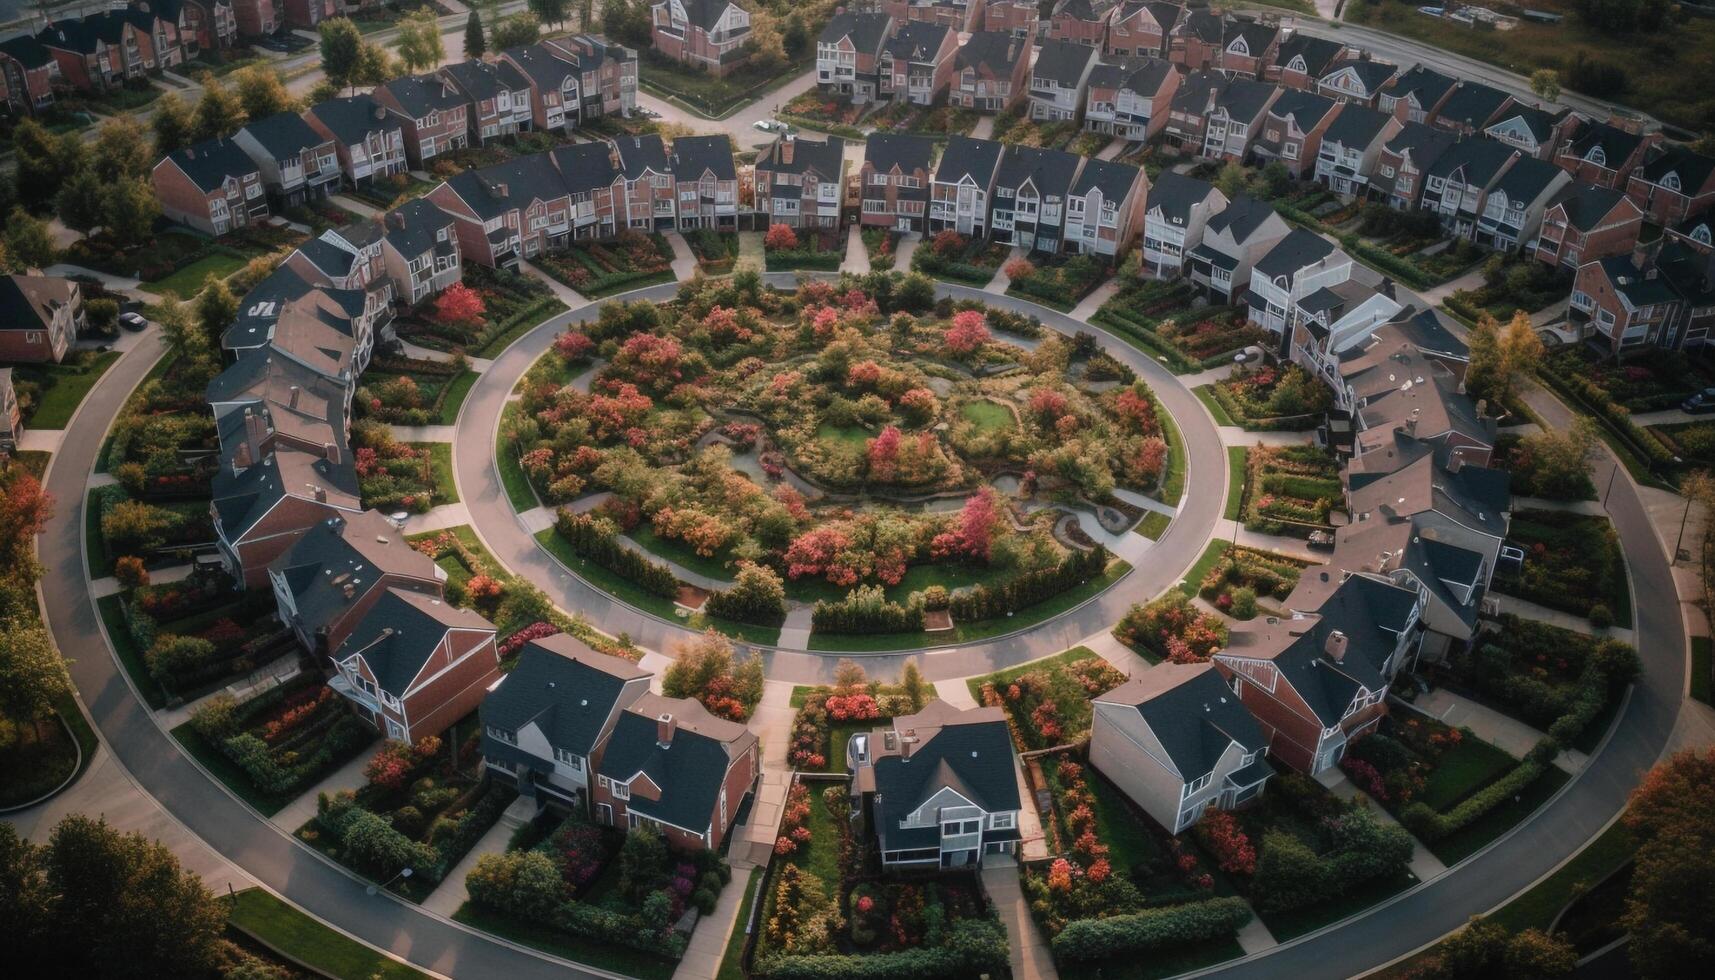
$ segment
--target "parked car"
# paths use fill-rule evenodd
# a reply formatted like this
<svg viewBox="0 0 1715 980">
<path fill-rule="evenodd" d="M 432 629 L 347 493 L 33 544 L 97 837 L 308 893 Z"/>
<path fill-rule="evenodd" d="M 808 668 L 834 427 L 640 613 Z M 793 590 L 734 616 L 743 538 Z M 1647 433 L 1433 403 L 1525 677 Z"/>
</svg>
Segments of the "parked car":
<svg viewBox="0 0 1715 980">
<path fill-rule="evenodd" d="M 1715 412 L 1715 386 L 1693 394 L 1682 403 L 1682 410 L 1689 414 L 1704 414 Z"/>
<path fill-rule="evenodd" d="M 121 326 L 128 331 L 135 332 L 144 330 L 150 322 L 139 313 L 129 311 L 120 314 L 118 319 Z"/>
<path fill-rule="evenodd" d="M 1334 535 L 1330 532 L 1322 530 L 1317 530 L 1310 533 L 1307 542 L 1308 547 L 1318 550 L 1333 550 L 1336 544 Z"/>
</svg>

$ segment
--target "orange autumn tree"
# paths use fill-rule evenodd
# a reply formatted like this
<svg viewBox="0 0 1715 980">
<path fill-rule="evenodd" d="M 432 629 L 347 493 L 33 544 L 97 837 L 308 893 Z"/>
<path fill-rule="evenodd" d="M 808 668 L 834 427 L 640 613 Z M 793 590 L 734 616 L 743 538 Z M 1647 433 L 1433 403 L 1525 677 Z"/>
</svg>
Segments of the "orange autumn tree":
<svg viewBox="0 0 1715 980">
<path fill-rule="evenodd" d="M 434 305 L 435 317 L 440 322 L 451 324 L 470 324 L 479 321 L 485 312 L 485 305 L 481 295 L 461 282 L 452 285 L 437 298 Z"/>
</svg>

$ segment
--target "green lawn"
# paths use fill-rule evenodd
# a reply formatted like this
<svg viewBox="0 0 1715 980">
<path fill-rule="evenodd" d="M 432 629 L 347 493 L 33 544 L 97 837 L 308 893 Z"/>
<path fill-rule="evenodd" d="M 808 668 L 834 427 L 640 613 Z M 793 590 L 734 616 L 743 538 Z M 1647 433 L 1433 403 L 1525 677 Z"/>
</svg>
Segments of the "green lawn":
<svg viewBox="0 0 1715 980">
<path fill-rule="evenodd" d="M 1241 446 L 1227 447 L 1229 480 L 1223 517 L 1228 520 L 1237 521 L 1241 515 L 1241 504 L 1246 473 L 1248 449 Z"/>
<path fill-rule="evenodd" d="M 30 803 L 62 786 L 80 767 L 78 743 L 57 718 L 45 713 L 20 723 L 12 717 L 0 712 L 0 806 L 15 807 Z"/>
<path fill-rule="evenodd" d="M 676 968 L 673 962 L 628 948 L 601 944 L 589 939 L 572 936 L 554 929 L 506 917 L 466 902 L 452 915 L 455 920 L 499 937 L 588 966 L 643 980 L 670 980 Z"/>
<path fill-rule="evenodd" d="M 1495 912 L 1490 919 L 1516 931 L 1531 928 L 1547 929 L 1559 911 L 1577 896 L 1580 884 L 1589 885 L 1599 881 L 1630 860 L 1639 845 L 1622 820 L 1616 820 L 1607 830 L 1590 841 L 1584 848 L 1552 874 Z"/>
<path fill-rule="evenodd" d="M 980 705 L 982 688 L 985 683 L 993 683 L 997 689 L 1003 687 L 1024 674 L 1042 668 L 1067 664 L 1096 655 L 1088 647 L 1076 646 L 1052 656 L 1031 661 L 985 675 L 967 678 L 966 683 L 971 695 Z"/>
<path fill-rule="evenodd" d="M 1690 685 L 1691 696 L 1707 704 L 1715 704 L 1711 695 L 1711 638 L 1706 636 L 1691 637 L 1691 652 L 1692 674 Z"/>
<path fill-rule="evenodd" d="M 1170 525 L 1172 519 L 1167 515 L 1157 511 L 1150 511 L 1144 517 L 1134 528 L 1134 531 L 1151 540 L 1158 540 Z"/>
<path fill-rule="evenodd" d="M 1209 542 L 1203 554 L 1187 573 L 1179 588 L 1189 597 L 1196 598 L 1199 593 L 1201 582 L 1232 545 L 1232 541 L 1222 538 L 1218 538 Z"/>
<path fill-rule="evenodd" d="M 52 430 L 65 428 L 78 406 L 99 379 L 122 355 L 116 351 L 107 351 L 95 355 L 87 366 L 77 367 L 65 364 L 32 367 L 30 372 L 42 375 L 42 389 L 39 401 L 27 424 L 30 429 Z"/>
<path fill-rule="evenodd" d="M 961 407 L 961 416 L 974 424 L 979 434 L 1002 431 L 1013 427 L 1014 419 L 1011 411 L 1005 406 L 989 399 L 981 399 L 964 403 Z"/>
<path fill-rule="evenodd" d="M 1468 826 L 1438 841 L 1426 845 L 1433 854 L 1445 864 L 1450 866 L 1481 849 L 1517 824 L 1550 798 L 1570 778 L 1557 767 L 1550 766 L 1543 775 L 1529 785 L 1519 797 L 1498 807 Z"/>
<path fill-rule="evenodd" d="M 704 557 L 682 541 L 662 537 L 653 530 L 652 524 L 644 523 L 627 533 L 629 537 L 648 552 L 690 571 L 716 579 L 729 582 L 733 580 L 734 572 L 723 555 Z"/>
<path fill-rule="evenodd" d="M 716 976 L 716 980 L 747 980 L 741 962 L 746 939 L 746 925 L 749 921 L 757 891 L 757 883 L 764 869 L 753 868 L 743 882 L 744 891 L 736 922 L 731 933 Z"/>
<path fill-rule="evenodd" d="M 865 448 L 872 435 L 870 431 L 860 426 L 838 426 L 824 422 L 817 428 L 817 438 L 832 448 L 843 446 L 853 446 L 861 450 Z"/>
<path fill-rule="evenodd" d="M 456 424 L 461 406 L 479 377 L 477 372 L 468 370 L 453 378 L 447 385 L 440 409 L 439 424 L 450 425 Z"/>
<path fill-rule="evenodd" d="M 148 291 L 160 294 L 171 294 L 186 300 L 193 298 L 203 289 L 209 276 L 225 279 L 245 267 L 248 261 L 240 255 L 221 251 L 217 251 L 184 266 L 164 278 L 143 283 Z"/>
<path fill-rule="evenodd" d="M 1396 874 L 1371 879 L 1343 893 L 1334 899 L 1305 908 L 1262 916 L 1270 931 L 1278 941 L 1285 942 L 1361 912 L 1417 884 L 1419 880 L 1407 870 Z"/>
<path fill-rule="evenodd" d="M 92 580 L 111 576 L 113 572 L 112 562 L 107 555 L 104 539 L 101 533 L 99 508 L 100 488 L 95 488 L 86 493 L 84 512 L 84 543 L 89 576 Z"/>
<path fill-rule="evenodd" d="M 981 585 L 993 585 L 1004 579 L 1004 575 L 987 566 L 949 562 L 916 564 L 909 567 L 899 583 L 883 588 L 888 601 L 905 602 L 912 592 L 920 591 L 934 585 L 940 585 L 951 591 Z M 821 578 L 788 581 L 785 585 L 787 596 L 795 601 L 812 602 L 824 599 L 831 601 L 842 601 L 852 590 L 848 587 L 836 586 Z"/>
<path fill-rule="evenodd" d="M 1170 412 L 1161 409 L 1157 414 L 1162 430 L 1162 436 L 1166 441 L 1169 449 L 1166 471 L 1162 478 L 1160 500 L 1171 506 L 1178 506 L 1183 496 L 1187 470 L 1187 463 L 1184 441 L 1180 431 Z"/>
<path fill-rule="evenodd" d="M 513 510 L 521 514 L 541 505 L 517 458 L 504 443 L 504 436 L 499 436 L 495 449 L 495 458 L 501 482 Z M 508 424 L 518 411 L 517 404 L 508 404 L 503 411 L 500 428 L 503 433 Z"/>
<path fill-rule="evenodd" d="M 1212 385 L 1206 384 L 1193 388 L 1193 393 L 1202 403 L 1219 426 L 1236 426 L 1237 424 L 1225 409 L 1214 397 L 1212 391 Z"/>
<path fill-rule="evenodd" d="M 237 893 L 231 901 L 230 924 L 306 966 L 332 977 L 390 980 L 427 980 L 427 975 L 324 925 L 261 888 L 251 888 Z"/>
<path fill-rule="evenodd" d="M 430 464 L 435 488 L 437 505 L 456 503 L 460 500 L 454 477 L 452 454 L 452 445 L 448 443 L 424 442 L 409 443 L 414 449 L 427 450 L 431 455 Z"/>
<path fill-rule="evenodd" d="M 1424 790 L 1415 798 L 1437 811 L 1444 811 L 1517 765 L 1519 761 L 1491 744 L 1467 735 L 1457 747 L 1443 754 L 1428 778 Z"/>
<path fill-rule="evenodd" d="M 1100 839 L 1109 846 L 1113 865 L 1117 868 L 1126 869 L 1152 861 L 1160 850 L 1122 792 L 1100 773 L 1092 768 L 1087 773 L 1087 781 L 1095 799 L 1094 807 Z M 1079 647 L 1069 652 L 1090 655 L 1088 648 Z"/>
</svg>

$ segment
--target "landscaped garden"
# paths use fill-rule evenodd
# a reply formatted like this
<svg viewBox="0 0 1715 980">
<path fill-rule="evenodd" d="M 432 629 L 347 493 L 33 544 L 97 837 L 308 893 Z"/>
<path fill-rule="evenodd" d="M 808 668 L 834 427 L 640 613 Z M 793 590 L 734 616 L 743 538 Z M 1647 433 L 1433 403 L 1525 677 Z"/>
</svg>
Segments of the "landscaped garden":
<svg viewBox="0 0 1715 980">
<path fill-rule="evenodd" d="M 1176 374 L 1195 373 L 1232 362 L 1232 356 L 1250 346 L 1267 343 L 1269 334 L 1250 323 L 1244 308 L 1198 308 L 1193 305 L 1190 284 L 1183 280 L 1141 280 L 1128 282 L 1092 316 L 1090 322 L 1107 328 L 1124 340 L 1158 360 Z"/>
<path fill-rule="evenodd" d="M 1200 396 L 1205 389 L 1227 421 L 1250 431 L 1293 431 L 1313 428 L 1320 424 L 1332 403 L 1332 394 L 1329 388 L 1295 363 L 1283 366 L 1267 365 L 1241 365 L 1225 378 L 1197 391 Z"/>
<path fill-rule="evenodd" d="M 400 510 L 410 513 L 425 513 L 438 504 L 456 502 L 457 494 L 452 484 L 450 444 L 413 444 L 396 440 L 387 426 L 373 422 L 361 422 L 352 428 L 353 459 L 363 507 L 390 513 Z M 438 461 L 436 446 L 445 446 Z"/>
<path fill-rule="evenodd" d="M 952 135 L 969 135 L 981 117 L 976 111 L 948 106 L 920 106 L 903 99 L 896 99 L 885 104 L 869 116 L 866 122 L 876 130 L 920 134 L 942 139 Z"/>
<path fill-rule="evenodd" d="M 477 374 L 466 366 L 461 355 L 450 361 L 398 357 L 377 357 L 370 364 L 355 395 L 354 405 L 358 419 L 371 418 L 393 424 L 411 426 L 450 425 L 456 422 L 460 407 L 477 379 Z"/>
<path fill-rule="evenodd" d="M 354 198 L 382 211 L 389 210 L 409 200 L 429 193 L 435 185 L 418 179 L 405 171 L 391 175 L 375 177 L 347 192 Z"/>
<path fill-rule="evenodd" d="M 825 94 L 813 88 L 796 96 L 785 104 L 777 115 L 779 119 L 792 125 L 851 139 L 863 139 L 865 134 L 854 125 L 867 107 L 850 102 L 849 97 Z"/>
<path fill-rule="evenodd" d="M 1152 663 L 1164 661 L 1187 664 L 1207 662 L 1214 653 L 1226 645 L 1229 629 L 1222 617 L 1199 609 L 1183 590 L 1170 590 L 1150 602 L 1133 605 L 1113 627 L 1113 636 Z"/>
<path fill-rule="evenodd" d="M 1315 531 L 1330 529 L 1329 514 L 1343 503 L 1343 490 L 1339 475 L 1339 464 L 1331 452 L 1316 446 L 1258 446 L 1249 449 L 1246 466 L 1247 478 L 1243 519 L 1245 529 L 1262 533 L 1304 537 Z"/>
<path fill-rule="evenodd" d="M 944 230 L 918 246 L 912 257 L 912 269 L 934 278 L 979 287 L 986 286 L 994 277 L 1009 254 L 1008 246 L 981 238 L 972 238 L 951 230 Z"/>
<path fill-rule="evenodd" d="M 542 321 L 565 310 L 565 304 L 553 296 L 547 285 L 536 279 L 500 269 L 492 269 L 471 262 L 464 269 L 462 284 L 446 290 L 435 304 L 403 315 L 396 321 L 399 337 L 432 349 L 458 352 L 474 357 L 492 357 L 519 336 Z M 457 306 L 445 306 L 448 294 L 473 293 L 477 303 L 460 302 Z"/>
<path fill-rule="evenodd" d="M 98 352 L 81 350 L 69 352 L 64 360 L 57 364 L 18 364 L 12 366 L 13 384 L 23 422 L 28 428 L 48 430 L 64 428 L 83 399 L 102 375 L 121 355 L 116 351 Z"/>
<path fill-rule="evenodd" d="M 534 262 L 552 277 L 587 298 L 591 299 L 656 283 L 672 281 L 672 247 L 662 234 L 647 235 L 627 228 L 613 242 L 595 243 L 577 243 L 539 256 Z"/>
<path fill-rule="evenodd" d="M 903 236 L 900 232 L 879 228 L 866 228 L 861 231 L 861 236 L 870 264 L 871 271 L 884 271 L 893 269 L 897 259 L 897 247 Z"/>
<path fill-rule="evenodd" d="M 1281 602 L 1291 594 L 1308 563 L 1300 559 L 1242 546 L 1228 547 L 1198 583 L 1198 595 L 1212 603 L 1221 611 L 1239 620 L 1252 620 L 1260 611 L 1259 600 Z"/>
<path fill-rule="evenodd" d="M 1034 751 L 1079 741 L 1088 737 L 1092 721 L 1090 700 L 1126 682 L 1125 673 L 1084 647 L 1076 647 L 1050 658 L 967 680 L 974 697 L 983 705 L 1003 708 L 1015 743 L 1020 751 Z"/>
<path fill-rule="evenodd" d="M 765 259 L 767 270 L 771 272 L 801 270 L 832 271 L 837 270 L 844 258 L 846 237 L 834 230 L 798 229 L 782 224 L 771 225 L 764 237 Z"/>
<path fill-rule="evenodd" d="M 1102 260 L 1084 254 L 1035 262 L 1025 258 L 1008 262 L 1005 267 L 1009 280 L 1007 293 L 1035 301 L 1067 312 L 1104 281 L 1111 270 Z"/>
<path fill-rule="evenodd" d="M 1592 421 L 1582 417 L 1566 430 L 1544 430 L 1523 436 L 1508 433 L 1497 436 L 1494 465 L 1508 471 L 1514 496 L 1567 501 L 1597 500 L 1596 489 L 1590 475 L 1590 465 L 1597 435 Z M 1715 426 L 1706 426 L 1709 434 L 1709 450 L 1715 454 Z"/>
<path fill-rule="evenodd" d="M 1532 314 L 1566 298 L 1570 292 L 1570 284 L 1562 273 L 1533 257 L 1509 257 L 1496 253 L 1484 263 L 1484 285 L 1474 289 L 1458 289 L 1444 301 L 1446 309 L 1473 324 L 1486 314 L 1504 325 L 1519 309 Z"/>
<path fill-rule="evenodd" d="M 924 681 L 914 663 L 908 663 L 898 685 L 887 685 L 871 681 L 859 663 L 842 659 L 837 665 L 833 685 L 794 687 L 790 702 L 796 710 L 787 761 L 795 770 L 846 773 L 846 747 L 852 735 L 881 727 L 894 716 L 918 712 L 934 695 L 933 686 Z"/>
<path fill-rule="evenodd" d="M 1625 563 L 1616 531 L 1606 517 L 1561 511 L 1520 510 L 1513 513 L 1506 542 L 1525 551 L 1522 565 L 1504 565 L 1496 571 L 1493 582 L 1495 591 L 1560 611 L 1588 616 L 1592 624 L 1602 629 L 1612 624 L 1628 628 L 1632 625 L 1631 599 Z"/>
</svg>

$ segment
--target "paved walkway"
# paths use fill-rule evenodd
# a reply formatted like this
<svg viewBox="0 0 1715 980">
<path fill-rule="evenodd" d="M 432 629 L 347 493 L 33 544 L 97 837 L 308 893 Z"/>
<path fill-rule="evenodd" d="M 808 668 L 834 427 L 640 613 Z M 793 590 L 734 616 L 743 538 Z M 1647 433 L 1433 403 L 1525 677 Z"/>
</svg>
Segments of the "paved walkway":
<svg viewBox="0 0 1715 980">
<path fill-rule="evenodd" d="M 1438 688 L 1418 697 L 1412 706 L 1454 728 L 1468 728 L 1480 738 L 1516 758 L 1522 759 L 1547 735 L 1528 724 L 1443 688 Z M 1577 773 L 1588 763 L 1588 757 L 1577 749 L 1566 748 L 1556 760 L 1556 765 L 1568 773 Z"/>
<path fill-rule="evenodd" d="M 1463 289 L 1475 289 L 1484 285 L 1485 278 L 1481 263 L 1476 267 L 1463 275 L 1433 288 L 1421 291 L 1418 295 L 1431 306 L 1438 306 L 1456 291 Z"/>
<path fill-rule="evenodd" d="M 133 278 L 117 276 L 84 267 L 66 263 L 60 263 L 49 266 L 43 270 L 46 275 L 65 277 L 80 276 L 93 278 L 110 290 L 147 303 L 159 302 L 160 297 L 156 294 L 143 290 L 140 281 Z M 121 340 L 128 334 L 122 331 Z"/>
<path fill-rule="evenodd" d="M 1079 645 L 1087 648 L 1122 671 L 1129 677 L 1135 677 L 1152 668 L 1152 664 L 1116 638 L 1109 629 L 1084 638 Z"/>
<path fill-rule="evenodd" d="M 792 725 L 796 712 L 790 702 L 794 685 L 786 681 L 765 680 L 764 693 L 747 726 L 758 738 L 762 745 L 761 761 L 764 768 L 786 769 Z"/>
<path fill-rule="evenodd" d="M 401 441 L 414 442 L 451 443 L 456 432 L 456 425 L 436 425 L 408 426 L 395 424 L 391 426 L 395 438 Z"/>
<path fill-rule="evenodd" d="M 274 825 L 290 834 L 316 816 L 318 795 L 325 793 L 330 797 L 342 790 L 356 790 L 366 783 L 364 770 L 374 753 L 366 750 L 346 763 L 300 795 L 292 802 L 269 818 Z"/>
<path fill-rule="evenodd" d="M 1076 321 L 1087 321 L 1110 299 L 1121 289 L 1122 283 L 1119 278 L 1112 278 L 1099 286 L 1075 306 L 1069 315 Z"/>
<path fill-rule="evenodd" d="M 1380 823 L 1399 826 L 1397 819 L 1383 807 L 1368 796 L 1339 769 L 1330 769 L 1315 778 L 1338 797 L 1348 800 L 1360 800 L 1369 805 L 1371 812 Z M 1446 866 L 1419 841 L 1413 838 L 1413 855 L 1407 866 L 1419 881 L 1426 881 L 1438 876 L 1446 871 Z"/>
<path fill-rule="evenodd" d="M 966 709 L 978 707 L 978 703 L 970 691 L 965 678 L 935 680 L 933 687 L 938 698 L 957 708 Z"/>
<path fill-rule="evenodd" d="M 922 235 L 915 233 L 910 233 L 903 236 L 897 243 L 894 268 L 906 272 L 910 272 L 913 255 L 922 242 Z"/>
<path fill-rule="evenodd" d="M 1247 530 L 1234 521 L 1223 518 L 1217 521 L 1213 530 L 1211 540 L 1218 539 L 1236 543 L 1240 546 L 1270 551 L 1318 564 L 1327 563 L 1328 553 L 1319 554 L 1310 550 L 1304 541 L 1294 538 L 1259 533 Z"/>
<path fill-rule="evenodd" d="M 807 646 L 811 634 L 813 621 L 813 607 L 804 603 L 789 604 L 788 612 L 780 634 L 780 644 L 788 648 L 801 649 Z"/>
<path fill-rule="evenodd" d="M 1267 951 L 1280 943 L 1260 918 L 1253 913 L 1252 919 L 1236 934 L 1237 941 L 1247 955 Z"/>
<path fill-rule="evenodd" d="M 734 929 L 739 927 L 738 917 L 746 889 L 750 884 L 750 874 L 735 873 L 732 879 L 721 891 L 716 908 L 711 914 L 700 919 L 692 934 L 684 955 L 673 973 L 673 980 L 714 980 L 718 976 L 729 939 Z"/>
<path fill-rule="evenodd" d="M 1594 628 L 1587 617 L 1546 607 L 1509 595 L 1492 592 L 1501 612 L 1540 621 L 1578 633 L 1591 636 L 1609 637 L 1633 644 L 1635 638 L 1630 628 L 1612 627 L 1605 630 Z"/>
<path fill-rule="evenodd" d="M 1126 140 L 1117 137 L 1113 139 L 1096 154 L 1096 158 L 1102 160 L 1113 160 L 1121 154 L 1126 144 Z"/>
<path fill-rule="evenodd" d="M 739 264 L 748 264 L 759 270 L 766 269 L 764 242 L 762 232 L 738 232 L 739 250 L 737 260 Z"/>
<path fill-rule="evenodd" d="M 1710 421 L 1710 415 L 1693 415 L 1681 409 L 1675 408 L 1636 414 L 1632 416 L 1632 421 L 1641 426 L 1665 425 L 1697 421 Z"/>
<path fill-rule="evenodd" d="M 682 281 L 692 278 L 698 268 L 698 263 L 684 236 L 677 231 L 665 233 L 665 237 L 671 247 L 674 257 L 671 264 L 672 270 L 677 280 Z"/>
<path fill-rule="evenodd" d="M 437 887 L 420 905 L 429 912 L 450 917 L 469 897 L 464 881 L 479 859 L 484 855 L 504 853 L 511 838 L 518 829 L 531 819 L 536 811 L 536 802 L 531 798 L 520 796 L 503 813 L 500 818 L 451 870 Z"/>
<path fill-rule="evenodd" d="M 452 362 L 455 356 L 448 352 L 422 347 L 401 339 L 400 343 L 406 356 L 417 359 L 445 362 Z"/>
<path fill-rule="evenodd" d="M 351 194 L 341 194 L 331 195 L 330 201 L 362 217 L 369 218 L 378 217 L 382 214 L 380 210 L 350 195 Z"/>
<path fill-rule="evenodd" d="M 576 308 L 588 305 L 590 301 L 557 279 L 551 276 L 532 263 L 520 261 L 522 268 L 530 275 L 542 281 L 552 293 L 570 308 Z"/>
<path fill-rule="evenodd" d="M 984 867 L 980 872 L 983 886 L 996 906 L 1008 935 L 1011 970 L 1014 980 L 1044 980 L 1058 976 L 1045 938 L 1038 929 L 1022 893 L 1017 865 L 1013 863 L 1008 866 Z"/>
<path fill-rule="evenodd" d="M 995 117 L 991 115 L 983 115 L 978 119 L 969 136 L 974 139 L 986 139 L 992 136 L 995 124 Z"/>
<path fill-rule="evenodd" d="M 52 453 L 58 451 L 61 439 L 63 435 L 63 430 L 53 429 L 26 429 L 19 440 L 18 448 L 23 451 L 36 451 Z"/>
<path fill-rule="evenodd" d="M 861 236 L 861 227 L 855 224 L 848 228 L 846 255 L 841 265 L 841 271 L 862 275 L 871 271 L 871 265 L 868 253 Z"/>
<path fill-rule="evenodd" d="M 1217 430 L 1224 445 L 1248 447 L 1259 445 L 1273 447 L 1307 445 L 1314 442 L 1314 431 L 1268 431 L 1260 432 L 1247 430 L 1237 426 L 1217 426 Z"/>
<path fill-rule="evenodd" d="M 983 288 L 983 292 L 994 295 L 1004 295 L 1010 285 L 1010 279 L 1005 270 L 1007 265 L 1014 259 L 1025 258 L 1023 249 L 1015 246 L 1010 252 L 1007 259 L 1003 261 L 988 284 Z"/>
<path fill-rule="evenodd" d="M 406 520 L 404 530 L 408 534 L 415 534 L 429 531 L 433 531 L 470 524 L 471 518 L 467 505 L 463 501 L 438 506 L 423 514 L 410 515 Z"/>
</svg>

